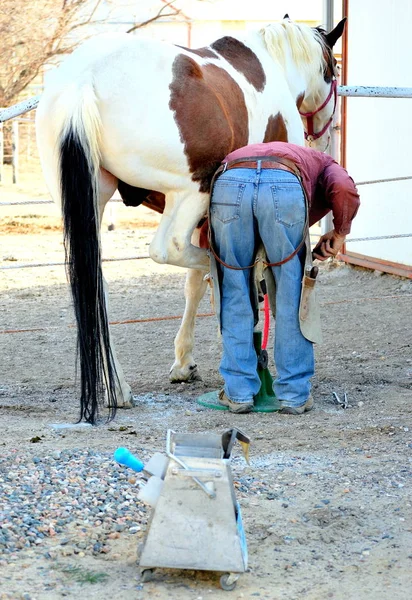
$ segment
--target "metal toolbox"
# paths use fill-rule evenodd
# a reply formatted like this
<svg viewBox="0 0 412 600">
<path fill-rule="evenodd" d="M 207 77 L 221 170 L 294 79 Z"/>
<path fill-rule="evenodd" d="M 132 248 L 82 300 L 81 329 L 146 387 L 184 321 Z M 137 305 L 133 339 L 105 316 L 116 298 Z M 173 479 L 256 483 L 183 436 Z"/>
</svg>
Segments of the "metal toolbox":
<svg viewBox="0 0 412 600">
<path fill-rule="evenodd" d="M 230 429 L 221 436 L 216 434 L 193 434 L 177 433 L 171 430 L 167 431 L 166 453 L 168 461 L 161 475 L 162 485 L 158 487 L 157 498 L 152 502 L 154 506 L 139 564 L 142 570 L 142 581 L 148 581 L 157 567 L 180 569 L 206 570 L 223 572 L 220 581 L 222 589 L 233 590 L 239 575 L 247 569 L 247 548 L 239 504 L 236 499 L 230 464 L 230 453 L 236 438 L 248 449 L 249 439 L 239 429 Z"/>
</svg>

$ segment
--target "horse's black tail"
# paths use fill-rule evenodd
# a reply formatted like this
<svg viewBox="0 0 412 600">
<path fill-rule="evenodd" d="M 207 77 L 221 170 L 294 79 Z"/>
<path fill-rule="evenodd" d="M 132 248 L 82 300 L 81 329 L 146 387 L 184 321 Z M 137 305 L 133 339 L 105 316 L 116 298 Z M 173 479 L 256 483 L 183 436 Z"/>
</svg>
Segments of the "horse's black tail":
<svg viewBox="0 0 412 600">
<path fill-rule="evenodd" d="M 60 139 L 60 181 L 64 227 L 64 239 L 68 278 L 70 282 L 78 331 L 78 353 L 81 379 L 80 420 L 95 424 L 97 419 L 100 400 L 105 386 L 109 405 L 109 419 L 114 417 L 116 410 L 116 386 L 117 376 L 110 348 L 109 329 L 102 272 L 99 228 L 98 181 L 99 158 L 98 153 L 98 126 L 99 122 L 96 105 L 92 97 L 92 102 L 83 102 L 76 114 L 69 117 Z"/>
</svg>

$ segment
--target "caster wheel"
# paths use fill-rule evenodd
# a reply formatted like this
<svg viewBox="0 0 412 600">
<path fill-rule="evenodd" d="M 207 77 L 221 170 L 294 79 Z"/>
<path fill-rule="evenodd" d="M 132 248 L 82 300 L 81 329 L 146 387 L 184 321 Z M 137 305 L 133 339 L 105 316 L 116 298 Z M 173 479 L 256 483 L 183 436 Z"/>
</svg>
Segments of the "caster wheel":
<svg viewBox="0 0 412 600">
<path fill-rule="evenodd" d="M 141 573 L 141 578 L 140 578 L 143 583 L 146 583 L 152 580 L 154 573 L 154 569 L 144 569 Z"/>
<path fill-rule="evenodd" d="M 228 573 L 221 575 L 220 582 L 221 588 L 226 591 L 231 591 L 235 589 L 237 582 L 238 577 L 239 576 Z"/>
</svg>

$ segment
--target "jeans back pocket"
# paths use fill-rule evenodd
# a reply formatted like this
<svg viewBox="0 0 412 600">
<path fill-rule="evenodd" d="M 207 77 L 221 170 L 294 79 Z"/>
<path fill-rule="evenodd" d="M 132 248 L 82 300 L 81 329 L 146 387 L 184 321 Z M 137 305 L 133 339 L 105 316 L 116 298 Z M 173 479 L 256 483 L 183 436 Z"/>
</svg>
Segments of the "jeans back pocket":
<svg viewBox="0 0 412 600">
<path fill-rule="evenodd" d="M 276 221 L 290 227 L 304 223 L 306 214 L 305 200 L 304 199 L 303 191 L 300 184 L 294 182 L 288 183 L 284 182 L 271 186 L 272 195 L 274 203 Z"/>
<path fill-rule="evenodd" d="M 243 195 L 246 185 L 228 181 L 217 181 L 214 186 L 211 201 L 211 213 L 212 219 L 216 219 L 224 223 L 228 223 L 240 217 L 240 207 Z"/>
</svg>

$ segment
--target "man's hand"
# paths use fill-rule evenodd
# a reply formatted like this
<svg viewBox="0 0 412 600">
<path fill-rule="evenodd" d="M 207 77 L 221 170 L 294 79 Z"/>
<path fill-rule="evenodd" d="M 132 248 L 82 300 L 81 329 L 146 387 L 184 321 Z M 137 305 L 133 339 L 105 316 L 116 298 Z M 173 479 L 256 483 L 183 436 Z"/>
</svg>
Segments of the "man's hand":
<svg viewBox="0 0 412 600">
<path fill-rule="evenodd" d="M 334 230 L 332 230 L 321 237 L 312 252 L 313 258 L 323 261 L 330 257 L 336 256 L 341 249 L 346 239 L 346 235 L 337 234 Z"/>
</svg>

